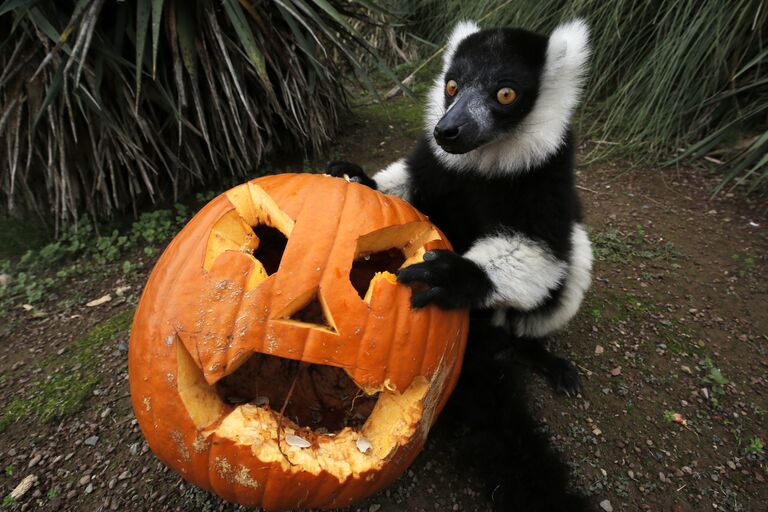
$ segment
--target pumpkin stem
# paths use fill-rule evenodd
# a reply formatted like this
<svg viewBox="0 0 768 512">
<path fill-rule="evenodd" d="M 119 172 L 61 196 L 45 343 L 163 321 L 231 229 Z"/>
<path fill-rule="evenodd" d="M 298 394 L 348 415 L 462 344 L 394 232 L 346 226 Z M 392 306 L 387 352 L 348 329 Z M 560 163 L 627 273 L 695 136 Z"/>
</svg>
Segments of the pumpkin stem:
<svg viewBox="0 0 768 512">
<path fill-rule="evenodd" d="M 280 410 L 277 425 L 277 446 L 279 451 L 291 466 L 295 466 L 288 456 L 283 450 L 281 444 L 281 440 L 282 422 L 287 405 L 291 398 L 300 375 L 308 368 L 309 364 L 305 362 L 300 362 Z"/>
</svg>

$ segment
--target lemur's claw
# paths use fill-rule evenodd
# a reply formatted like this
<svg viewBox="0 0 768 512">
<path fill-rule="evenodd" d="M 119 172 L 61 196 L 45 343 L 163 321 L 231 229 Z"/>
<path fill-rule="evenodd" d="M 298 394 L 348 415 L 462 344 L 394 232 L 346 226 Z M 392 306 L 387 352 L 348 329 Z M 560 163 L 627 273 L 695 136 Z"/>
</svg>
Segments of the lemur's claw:
<svg viewBox="0 0 768 512">
<path fill-rule="evenodd" d="M 370 187 L 376 190 L 376 184 L 374 180 L 366 175 L 366 174 L 360 166 L 356 164 L 344 161 L 334 161 L 327 164 L 326 173 L 332 176 L 346 179 L 348 181 L 362 184 Z"/>
<path fill-rule="evenodd" d="M 423 262 L 414 264 L 400 270 L 397 274 L 398 282 L 405 284 L 422 283 L 428 286 L 427 290 L 419 291 L 414 291 L 412 298 L 412 307 L 420 308 L 432 303 L 444 309 L 472 307 L 482 301 L 492 289 L 489 279 L 483 270 L 473 262 L 451 251 L 445 250 L 433 250 L 425 253 Z"/>
</svg>

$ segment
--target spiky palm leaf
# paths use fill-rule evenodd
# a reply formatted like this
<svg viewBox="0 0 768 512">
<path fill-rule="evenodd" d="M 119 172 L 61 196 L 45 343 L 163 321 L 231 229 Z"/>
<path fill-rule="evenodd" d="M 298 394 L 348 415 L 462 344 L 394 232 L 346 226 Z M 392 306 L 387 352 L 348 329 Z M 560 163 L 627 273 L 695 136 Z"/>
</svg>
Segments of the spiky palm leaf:
<svg viewBox="0 0 768 512">
<path fill-rule="evenodd" d="M 0 160 L 1 208 L 25 206 L 58 223 L 74 220 L 84 211 L 98 217 L 152 200 L 174 197 L 193 186 L 251 174 L 274 148 L 293 148 L 297 151 L 316 150 L 332 138 L 337 122 L 337 110 L 345 102 L 340 80 L 348 68 L 365 78 L 355 53 L 374 51 L 351 24 L 351 20 L 366 21 L 370 2 L 330 0 L 219 1 L 141 0 L 110 2 L 103 0 L 6 0 L 0 4 Z"/>
</svg>

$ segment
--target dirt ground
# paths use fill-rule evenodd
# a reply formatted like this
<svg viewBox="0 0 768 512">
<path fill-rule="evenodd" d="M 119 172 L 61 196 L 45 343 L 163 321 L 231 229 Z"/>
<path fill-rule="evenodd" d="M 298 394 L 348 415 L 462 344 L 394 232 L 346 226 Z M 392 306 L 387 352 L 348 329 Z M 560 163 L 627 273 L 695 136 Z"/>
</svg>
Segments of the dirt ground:
<svg viewBox="0 0 768 512">
<path fill-rule="evenodd" d="M 578 180 L 597 257 L 593 286 L 579 315 L 568 330 L 551 341 L 551 348 L 577 362 L 583 377 L 583 395 L 573 399 L 555 395 L 537 376 L 532 379 L 534 407 L 542 425 L 573 470 L 574 485 L 592 498 L 596 510 L 706 511 L 761 511 L 768 502 L 768 465 L 763 445 L 768 439 L 768 283 L 768 215 L 765 201 L 741 198 L 739 191 L 709 199 L 717 178 L 700 169 L 649 169 L 612 162 L 580 167 Z M 55 401 L 62 388 L 89 382 L 68 415 L 42 419 L 33 414 L 0 428 L 0 498 L 5 497 L 25 478 L 33 474 L 35 483 L 20 500 L 3 500 L 2 510 L 240 510 L 190 485 L 160 464 L 148 449 L 135 422 L 128 397 L 127 350 L 129 321 L 155 256 L 129 254 L 131 261 L 142 261 L 145 267 L 125 275 L 120 262 L 104 265 L 76 278 L 30 310 L 17 305 L 0 320 L 0 417 L 32 395 L 45 407 L 43 390 Z M 482 486 L 468 469 L 454 465 L 454 434 L 438 424 L 415 464 L 392 487 L 349 509 L 359 511 L 484 511 L 490 508 Z M 344 158 L 374 170 L 407 153 L 419 131 L 420 109 L 410 100 L 398 100 L 387 105 L 358 108 L 327 159 Z M 317 167 L 319 162 L 283 162 L 277 168 Z M 113 300 L 88 308 L 84 303 L 109 293 Z"/>
</svg>

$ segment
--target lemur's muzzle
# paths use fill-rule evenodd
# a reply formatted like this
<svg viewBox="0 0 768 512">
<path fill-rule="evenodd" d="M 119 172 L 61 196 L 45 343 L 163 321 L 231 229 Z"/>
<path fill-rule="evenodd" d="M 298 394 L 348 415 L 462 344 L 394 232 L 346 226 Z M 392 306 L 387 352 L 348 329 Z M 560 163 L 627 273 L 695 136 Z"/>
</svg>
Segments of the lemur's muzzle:
<svg viewBox="0 0 768 512">
<path fill-rule="evenodd" d="M 469 107 L 474 95 L 467 91 L 459 96 L 454 102 L 448 111 L 435 126 L 433 134 L 436 141 L 440 147 L 448 153 L 457 154 L 465 153 L 474 149 L 480 145 L 479 135 L 480 131 L 478 121 L 472 116 L 472 111 Z"/>
</svg>

